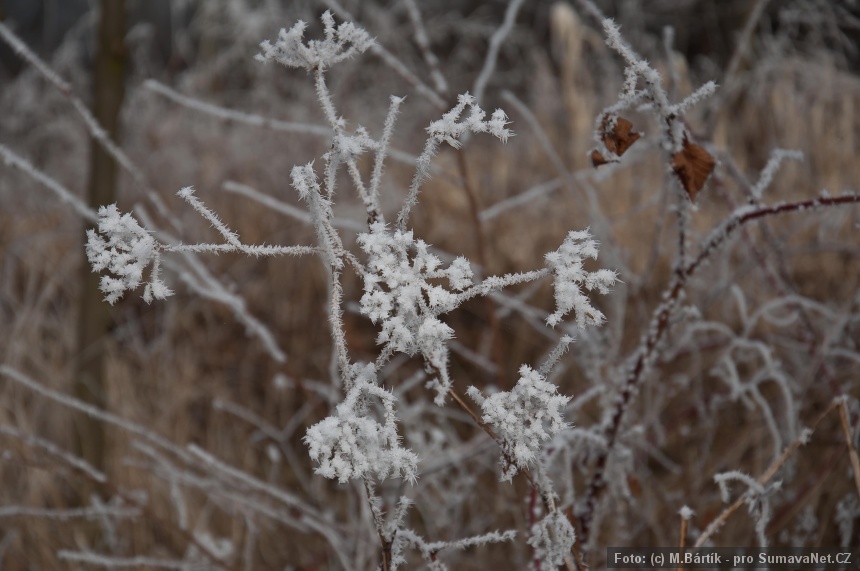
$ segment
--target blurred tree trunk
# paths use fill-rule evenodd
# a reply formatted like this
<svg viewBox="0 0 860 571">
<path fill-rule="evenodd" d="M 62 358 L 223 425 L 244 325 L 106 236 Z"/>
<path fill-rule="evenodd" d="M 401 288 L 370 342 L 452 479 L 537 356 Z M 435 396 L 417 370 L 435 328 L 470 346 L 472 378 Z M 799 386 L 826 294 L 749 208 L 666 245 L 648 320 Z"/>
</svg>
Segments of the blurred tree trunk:
<svg viewBox="0 0 860 571">
<path fill-rule="evenodd" d="M 119 131 L 119 116 L 125 93 L 126 52 L 124 42 L 126 31 L 125 0 L 100 0 L 96 55 L 93 76 L 93 113 L 110 138 L 117 141 Z M 77 397 L 101 409 L 106 406 L 104 360 L 104 342 L 110 326 L 109 308 L 98 288 L 98 275 L 91 272 L 88 264 L 84 264 L 83 270 L 77 345 L 78 360 L 75 372 L 74 391 Z M 107 154 L 95 139 L 91 137 L 88 194 L 88 202 L 93 208 L 115 202 L 118 166 L 115 160 Z M 77 452 L 86 460 L 103 471 L 105 465 L 106 430 L 100 421 L 81 415 L 76 421 Z"/>
</svg>

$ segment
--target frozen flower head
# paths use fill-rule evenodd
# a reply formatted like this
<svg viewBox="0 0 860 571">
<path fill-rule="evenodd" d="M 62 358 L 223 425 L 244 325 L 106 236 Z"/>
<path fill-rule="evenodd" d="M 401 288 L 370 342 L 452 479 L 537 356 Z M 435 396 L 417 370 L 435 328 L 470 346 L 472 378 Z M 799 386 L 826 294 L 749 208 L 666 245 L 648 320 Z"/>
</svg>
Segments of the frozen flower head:
<svg viewBox="0 0 860 571">
<path fill-rule="evenodd" d="M 304 439 L 312 459 L 319 464 L 314 472 L 326 478 L 337 479 L 341 484 L 355 478 L 375 477 L 381 479 L 400 476 L 413 483 L 417 478 L 417 455 L 410 450 L 402 447 L 397 432 L 394 395 L 377 384 L 375 368 L 371 365 L 353 366 L 353 384 L 344 401 L 337 406 L 335 414 L 326 418 L 309 428 Z M 378 421 L 371 408 L 372 400 L 377 400 L 382 406 L 381 416 L 383 422 Z"/>
<path fill-rule="evenodd" d="M 460 302 L 457 293 L 472 284 L 472 271 L 466 258 L 456 258 L 446 269 L 438 257 L 428 252 L 428 245 L 421 240 L 414 240 L 411 231 L 388 231 L 383 223 L 375 222 L 368 233 L 359 234 L 358 240 L 361 247 L 369 256 L 368 272 L 364 277 L 364 294 L 361 300 L 361 311 L 375 323 L 382 322 L 382 327 L 377 340 L 391 350 L 413 355 L 419 353 L 437 367 L 441 366 L 446 356 L 445 342 L 453 336 L 453 330 L 437 317 L 443 313 L 453 310 Z M 449 290 L 428 280 L 447 279 Z"/>
<path fill-rule="evenodd" d="M 568 427 L 562 416 L 562 410 L 570 398 L 559 394 L 556 386 L 546 380 L 536 371 L 524 364 L 520 370 L 520 378 L 514 388 L 508 392 L 498 392 L 485 399 L 475 387 L 469 387 L 468 395 L 480 405 L 483 413 L 482 420 L 493 428 L 501 439 L 503 452 L 502 461 L 504 468 L 502 480 L 510 480 L 521 469 L 525 469 L 536 460 L 544 443 L 548 442 L 554 435 Z"/>
<path fill-rule="evenodd" d="M 106 295 L 106 301 L 113 304 L 120 299 L 125 291 L 136 289 L 143 280 L 144 271 L 149 264 L 153 264 L 149 280 L 144 289 L 143 299 L 148 303 L 154 299 L 163 299 L 172 293 L 159 278 L 159 246 L 155 239 L 129 214 L 121 214 L 115 205 L 100 207 L 98 231 L 88 229 L 86 251 L 88 259 L 95 273 L 106 269 L 114 276 L 102 276 L 99 287 Z"/>
<path fill-rule="evenodd" d="M 583 328 L 587 325 L 601 325 L 605 319 L 603 314 L 592 306 L 587 296 L 583 293 L 582 289 L 590 291 L 596 289 L 602 294 L 608 293 L 609 289 L 618 279 L 614 271 L 604 269 L 593 272 L 584 270 L 583 263 L 586 258 L 596 259 L 598 254 L 597 243 L 591 236 L 588 230 L 570 232 L 559 249 L 545 255 L 547 264 L 554 274 L 554 288 L 557 310 L 547 318 L 548 325 L 554 326 L 561 322 L 564 316 L 573 311 L 578 327 Z"/>
<path fill-rule="evenodd" d="M 276 61 L 288 67 L 303 68 L 310 71 L 316 68 L 325 69 L 356 54 L 362 53 L 375 42 L 365 30 L 348 22 L 336 26 L 332 14 L 327 10 L 321 17 L 324 27 L 325 40 L 310 40 L 303 44 L 303 37 L 307 24 L 299 20 L 289 31 L 281 29 L 277 40 L 272 44 L 267 40 L 261 43 L 262 53 L 257 55 L 256 59 L 263 62 Z"/>
<path fill-rule="evenodd" d="M 565 515 L 560 512 L 555 511 L 533 525 L 531 529 L 531 536 L 527 542 L 535 549 L 535 559 L 539 560 L 546 565 L 541 567 L 554 569 L 564 564 L 566 556 L 570 553 L 575 541 L 575 531 Z"/>
</svg>

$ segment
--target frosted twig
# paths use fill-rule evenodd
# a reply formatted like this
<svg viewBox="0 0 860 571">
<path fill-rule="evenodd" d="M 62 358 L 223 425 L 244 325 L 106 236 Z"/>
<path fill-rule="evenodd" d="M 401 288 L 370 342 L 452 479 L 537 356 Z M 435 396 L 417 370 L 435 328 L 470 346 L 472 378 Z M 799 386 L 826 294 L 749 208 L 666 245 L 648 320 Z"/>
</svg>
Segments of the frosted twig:
<svg viewBox="0 0 860 571">
<path fill-rule="evenodd" d="M 713 250 L 721 245 L 734 231 L 747 222 L 778 214 L 807 211 L 823 207 L 836 206 L 860 202 L 860 193 L 849 193 L 833 196 L 823 194 L 817 198 L 789 203 L 780 203 L 769 206 L 750 206 L 738 208 L 720 225 L 715 229 L 705 241 L 698 254 L 686 267 L 685 274 L 689 276 L 707 259 Z"/>
<path fill-rule="evenodd" d="M 0 37 L 9 44 L 15 52 L 36 69 L 51 84 L 70 101 L 74 109 L 83 120 L 90 135 L 97 140 L 104 150 L 126 170 L 140 187 L 150 192 L 151 188 L 144 174 L 131 160 L 128 156 L 109 136 L 84 102 L 74 94 L 71 85 L 62 79 L 4 24 L 0 21 Z"/>
<path fill-rule="evenodd" d="M 406 0 L 405 4 L 415 31 L 415 39 L 425 61 L 430 69 L 430 76 L 434 83 L 435 89 L 439 94 L 445 94 L 448 90 L 447 82 L 441 72 L 438 59 L 431 49 L 429 41 L 419 8 L 414 0 Z"/>
<path fill-rule="evenodd" d="M 318 100 L 320 103 L 326 119 L 336 135 L 343 132 L 343 121 L 337 114 L 325 81 L 325 70 L 322 66 L 315 69 L 316 85 L 315 83 Z"/>
<path fill-rule="evenodd" d="M 256 256 L 289 255 L 303 255 L 320 253 L 318 249 L 308 246 L 279 246 L 251 245 L 243 244 L 236 233 L 228 228 L 213 211 L 204 205 L 195 195 L 192 187 L 185 187 L 179 191 L 178 195 L 191 205 L 200 215 L 210 222 L 213 226 L 226 240 L 227 244 L 179 244 L 162 246 L 162 251 L 175 252 L 233 252 L 237 251 Z"/>
<path fill-rule="evenodd" d="M 156 569 L 172 569 L 180 571 L 201 571 L 213 569 L 226 569 L 225 567 L 211 563 L 199 563 L 182 560 L 160 559 L 142 556 L 130 557 L 121 557 L 85 551 L 60 550 L 56 553 L 59 559 L 77 563 L 82 563 L 93 566 L 111 568 L 146 567 Z"/>
<path fill-rule="evenodd" d="M 37 508 L 26 506 L 1 506 L 0 511 L 0 518 L 7 517 L 35 517 L 62 521 L 74 519 L 97 519 L 106 516 L 114 518 L 133 518 L 140 516 L 140 510 L 133 508 L 127 508 L 107 506 L 85 508 L 57 509 Z"/>
<path fill-rule="evenodd" d="M 50 190 L 61 200 L 69 203 L 78 214 L 86 220 L 92 223 L 97 222 L 98 217 L 95 211 L 87 206 L 85 203 L 60 183 L 42 171 L 38 169 L 25 159 L 0 142 L 0 156 L 2 156 L 4 164 L 12 168 L 17 168 Z"/>
<path fill-rule="evenodd" d="M 396 539 L 418 551 L 426 562 L 430 563 L 436 560 L 438 554 L 448 550 L 463 550 L 471 547 L 501 542 L 512 541 L 516 535 L 516 531 L 510 530 L 501 533 L 497 531 L 449 542 L 441 541 L 429 542 L 410 529 L 399 529 Z"/>
<path fill-rule="evenodd" d="M 546 358 L 539 368 L 538 372 L 542 377 L 547 378 L 552 370 L 564 354 L 568 349 L 570 344 L 574 342 L 574 337 L 567 335 L 563 335 L 556 346 Z"/>
<path fill-rule="evenodd" d="M 184 187 L 177 194 L 193 207 L 199 214 L 209 221 L 224 238 L 228 244 L 238 248 L 242 246 L 238 234 L 230 230 L 226 226 L 215 213 L 208 208 L 195 196 L 193 187 Z"/>
<path fill-rule="evenodd" d="M 457 305 L 475 297 L 488 295 L 492 293 L 510 286 L 524 283 L 534 281 L 547 276 L 552 272 L 548 268 L 543 269 L 500 276 L 491 276 L 486 278 L 480 283 L 471 287 L 460 293 L 455 294 Z"/>
<path fill-rule="evenodd" d="M 390 107 L 384 125 L 383 134 L 379 142 L 379 146 L 377 150 L 372 173 L 369 192 L 369 202 L 367 206 L 370 223 L 383 220 L 379 204 L 379 195 L 384 161 L 387 155 L 390 142 L 399 108 L 405 98 L 392 96 L 390 99 Z"/>
<path fill-rule="evenodd" d="M 487 84 L 495 70 L 498 58 L 499 51 L 504 41 L 513 28 L 518 13 L 523 4 L 524 0 L 510 0 L 507 7 L 502 24 L 496 30 L 490 38 L 489 45 L 482 69 L 475 81 L 473 89 L 476 101 L 480 104 L 482 103 Z"/>
<path fill-rule="evenodd" d="M 322 125 L 291 122 L 269 118 L 259 115 L 233 110 L 202 101 L 182 94 L 162 83 L 155 80 L 150 79 L 143 82 L 143 87 L 161 95 L 178 104 L 198 112 L 213 116 L 223 120 L 237 122 L 256 127 L 261 127 L 276 131 L 307 134 L 324 137 L 331 137 L 332 133 L 331 129 Z"/>
<path fill-rule="evenodd" d="M 756 203 L 760 202 L 764 190 L 770 186 L 776 173 L 779 169 L 783 161 L 787 159 L 798 161 L 802 161 L 804 157 L 803 152 L 796 150 L 776 149 L 771 153 L 771 157 L 765 167 L 762 171 L 758 180 L 751 190 L 751 202 Z"/>
<path fill-rule="evenodd" d="M 509 122 L 503 110 L 497 109 L 488 121 L 484 119 L 486 115 L 473 96 L 467 93 L 458 96 L 458 103 L 440 119 L 433 122 L 426 128 L 429 135 L 423 150 L 416 163 L 416 171 L 410 184 L 408 194 L 397 218 L 396 226 L 399 231 L 405 231 L 411 209 L 417 202 L 420 189 L 429 176 L 432 160 L 442 142 L 446 142 L 457 150 L 462 144 L 460 138 L 468 132 L 476 133 L 487 132 L 505 142 L 514 133 L 505 127 Z M 461 116 L 468 106 L 470 110 L 469 116 L 461 121 Z"/>
<path fill-rule="evenodd" d="M 29 447 L 40 449 L 53 456 L 59 459 L 70 466 L 82 472 L 88 477 L 94 481 L 102 484 L 107 482 L 107 478 L 105 474 L 81 458 L 67 451 L 62 449 L 52 442 L 30 434 L 24 433 L 15 428 L 7 426 L 0 425 L 0 434 L 11 436 L 20 440 Z"/>
</svg>

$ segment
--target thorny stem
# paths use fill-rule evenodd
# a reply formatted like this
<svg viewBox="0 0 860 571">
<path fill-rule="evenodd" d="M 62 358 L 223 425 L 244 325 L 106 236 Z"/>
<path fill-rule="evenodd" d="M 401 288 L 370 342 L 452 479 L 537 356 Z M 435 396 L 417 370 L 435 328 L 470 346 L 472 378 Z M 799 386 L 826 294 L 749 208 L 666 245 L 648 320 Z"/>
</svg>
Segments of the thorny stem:
<svg viewBox="0 0 860 571">
<path fill-rule="evenodd" d="M 703 246 L 699 254 L 677 273 L 665 292 L 661 303 L 654 311 L 647 334 L 637 350 L 632 364 L 605 429 L 606 444 L 595 461 L 594 471 L 586 493 L 585 506 L 580 521 L 580 536 L 582 545 L 587 542 L 596 504 L 606 486 L 605 469 L 621 428 L 624 415 L 641 383 L 644 371 L 653 359 L 656 348 L 668 330 L 669 318 L 683 290 L 687 280 L 733 232 L 748 222 L 772 215 L 806 210 L 822 206 L 835 206 L 860 202 L 860 193 L 847 193 L 834 197 L 824 196 L 814 199 L 744 210 L 729 217 L 718 231 L 713 233 Z"/>
</svg>

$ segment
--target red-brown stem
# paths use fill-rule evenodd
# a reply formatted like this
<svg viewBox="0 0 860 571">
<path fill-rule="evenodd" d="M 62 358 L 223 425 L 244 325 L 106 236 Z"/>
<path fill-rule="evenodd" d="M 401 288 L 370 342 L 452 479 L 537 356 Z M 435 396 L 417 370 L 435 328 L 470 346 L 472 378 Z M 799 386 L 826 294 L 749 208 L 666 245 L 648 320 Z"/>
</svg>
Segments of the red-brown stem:
<svg viewBox="0 0 860 571">
<path fill-rule="evenodd" d="M 581 540 L 583 544 L 587 542 L 596 503 L 607 484 L 604 474 L 609 455 L 614 446 L 622 424 L 623 417 L 642 379 L 642 375 L 658 344 L 668 329 L 669 317 L 688 279 L 716 249 L 724 243 L 729 235 L 746 223 L 772 215 L 801 211 L 822 206 L 835 206 L 860 202 L 860 194 L 849 193 L 833 197 L 823 197 L 796 202 L 765 206 L 730 217 L 722 226 L 719 232 L 715 232 L 702 248 L 698 255 L 680 272 L 676 275 L 663 297 L 662 303 L 657 307 L 651 320 L 646 338 L 637 350 L 635 358 L 620 393 L 605 432 L 606 445 L 595 461 L 595 468 L 587 492 L 583 514 L 580 520 Z"/>
</svg>

